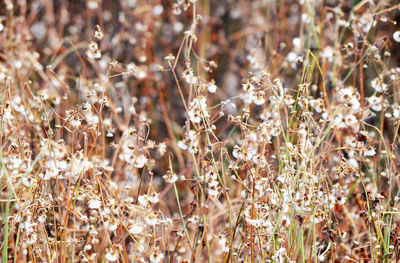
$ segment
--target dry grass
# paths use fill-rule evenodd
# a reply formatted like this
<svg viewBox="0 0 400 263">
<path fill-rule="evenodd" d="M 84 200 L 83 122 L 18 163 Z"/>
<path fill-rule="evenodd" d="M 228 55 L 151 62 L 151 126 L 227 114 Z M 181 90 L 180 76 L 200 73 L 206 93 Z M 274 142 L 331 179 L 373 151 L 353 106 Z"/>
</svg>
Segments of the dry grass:
<svg viewBox="0 0 400 263">
<path fill-rule="evenodd" d="M 399 145 L 400 107 L 400 5 L 395 1 L 288 0 L 284 1 L 264 0 L 242 1 L 193 0 L 47 1 L 5 0 L 0 3 L 0 163 L 1 262 L 362 262 L 400 262 L 400 210 Z"/>
</svg>

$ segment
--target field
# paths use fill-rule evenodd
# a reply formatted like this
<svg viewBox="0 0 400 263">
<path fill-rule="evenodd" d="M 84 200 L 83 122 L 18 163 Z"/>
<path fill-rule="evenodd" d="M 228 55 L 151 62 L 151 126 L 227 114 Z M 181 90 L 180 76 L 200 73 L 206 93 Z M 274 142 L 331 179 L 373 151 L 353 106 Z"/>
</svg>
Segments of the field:
<svg viewBox="0 0 400 263">
<path fill-rule="evenodd" d="M 1 0 L 0 5 L 0 254 L 1 262 L 259 262 L 293 263 L 298 262 L 400 262 L 400 3 L 395 0 L 101 0 Z"/>
</svg>

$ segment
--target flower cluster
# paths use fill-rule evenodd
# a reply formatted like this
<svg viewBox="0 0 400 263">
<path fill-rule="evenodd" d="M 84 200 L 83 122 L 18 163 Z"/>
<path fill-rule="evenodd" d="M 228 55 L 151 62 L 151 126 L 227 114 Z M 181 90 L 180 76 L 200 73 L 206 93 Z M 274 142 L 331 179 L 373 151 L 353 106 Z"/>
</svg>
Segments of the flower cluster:
<svg viewBox="0 0 400 263">
<path fill-rule="evenodd" d="M 195 0 L 157 1 L 130 0 L 112 1 L 87 0 L 84 5 L 75 1 L 44 1 L 5 1 L 2 6 L 8 15 L 0 16 L 0 163 L 1 258 L 3 262 L 268 262 L 398 262 L 400 257 L 399 181 L 400 153 L 400 85 L 398 5 L 395 1 L 325 1 L 309 0 L 287 1 L 199 1 Z"/>
</svg>

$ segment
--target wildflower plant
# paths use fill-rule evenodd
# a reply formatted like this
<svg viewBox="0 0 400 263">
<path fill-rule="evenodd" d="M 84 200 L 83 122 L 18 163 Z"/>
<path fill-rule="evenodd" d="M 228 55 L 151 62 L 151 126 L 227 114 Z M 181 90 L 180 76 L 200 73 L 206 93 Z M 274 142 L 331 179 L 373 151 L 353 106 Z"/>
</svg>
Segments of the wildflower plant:
<svg viewBox="0 0 400 263">
<path fill-rule="evenodd" d="M 3 262 L 394 262 L 400 261 L 399 244 L 399 132 L 400 122 L 399 85 L 400 5 L 395 1 L 321 1 L 315 0 L 281 1 L 198 1 L 194 0 L 160 1 L 125 0 L 121 1 L 5 1 L 0 4 L 0 213 L 0 254 Z"/>
</svg>

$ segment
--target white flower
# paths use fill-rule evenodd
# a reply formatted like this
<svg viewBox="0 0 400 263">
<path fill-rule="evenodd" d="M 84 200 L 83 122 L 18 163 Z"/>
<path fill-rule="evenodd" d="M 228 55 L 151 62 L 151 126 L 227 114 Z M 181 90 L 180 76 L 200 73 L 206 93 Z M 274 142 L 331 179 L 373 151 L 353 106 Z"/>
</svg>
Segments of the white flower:
<svg viewBox="0 0 400 263">
<path fill-rule="evenodd" d="M 45 222 L 47 217 L 46 216 L 45 214 L 42 215 L 38 217 L 38 222 L 40 223 L 44 223 Z"/>
<path fill-rule="evenodd" d="M 114 231 L 118 228 L 118 224 L 114 222 L 115 223 L 110 223 L 109 221 L 105 221 L 104 224 L 105 229 L 109 230 L 110 231 Z"/>
<path fill-rule="evenodd" d="M 311 99 L 310 101 L 310 105 L 314 108 L 316 112 L 321 113 L 324 107 L 324 103 L 322 99 L 320 98 L 318 99 Z"/>
<path fill-rule="evenodd" d="M 37 239 L 37 234 L 35 233 L 31 233 L 28 237 L 27 242 L 26 240 L 27 244 L 32 244 L 36 243 Z"/>
<path fill-rule="evenodd" d="M 97 59 L 101 58 L 101 53 L 96 42 L 91 42 L 88 47 L 86 54 L 89 59 Z"/>
<path fill-rule="evenodd" d="M 89 200 L 88 204 L 89 208 L 94 209 L 99 209 L 101 205 L 101 202 L 98 200 L 92 199 L 90 200 Z"/>
<path fill-rule="evenodd" d="M 214 83 L 210 83 L 207 87 L 207 90 L 211 93 L 215 93 L 217 88 L 217 87 Z"/>
<path fill-rule="evenodd" d="M 155 252 L 151 254 L 150 257 L 150 262 L 154 263 L 158 263 L 162 262 L 164 258 L 164 254 L 163 254 L 160 252 Z"/>
<path fill-rule="evenodd" d="M 198 78 L 195 76 L 194 75 L 192 71 L 190 70 L 185 70 L 187 71 L 183 72 L 183 77 L 188 84 L 194 85 L 198 83 Z"/>
<path fill-rule="evenodd" d="M 238 145 L 235 145 L 233 150 L 232 153 L 233 157 L 237 159 L 242 159 L 243 157 L 241 149 Z"/>
<path fill-rule="evenodd" d="M 352 114 L 350 114 L 345 117 L 344 121 L 348 128 L 349 127 L 353 127 L 353 128 L 357 127 L 358 121 L 356 117 Z"/>
<path fill-rule="evenodd" d="M 98 2 L 96 1 L 88 1 L 87 3 L 87 7 L 92 10 L 96 10 L 98 7 Z"/>
<path fill-rule="evenodd" d="M 135 77 L 139 79 L 143 79 L 147 77 L 147 73 L 145 67 L 139 67 L 137 70 L 137 71 L 135 75 Z"/>
<path fill-rule="evenodd" d="M 202 119 L 202 117 L 207 118 L 209 117 L 209 112 L 208 114 L 207 107 L 206 98 L 202 96 L 195 98 L 189 105 L 189 110 L 188 114 L 190 119 L 193 123 L 200 123 Z"/>
<path fill-rule="evenodd" d="M 72 122 L 70 122 L 73 127 L 78 128 L 81 124 L 81 122 L 79 118 L 77 117 L 73 117 L 71 121 Z"/>
<path fill-rule="evenodd" d="M 136 73 L 137 69 L 136 65 L 133 63 L 129 63 L 126 67 L 127 73 L 134 74 Z"/>
<path fill-rule="evenodd" d="M 148 200 L 146 195 L 141 195 L 138 197 L 138 201 L 139 205 L 141 205 L 143 207 L 147 207 L 149 204 Z"/>
<path fill-rule="evenodd" d="M 375 149 L 371 146 L 370 146 L 364 151 L 363 152 L 363 156 L 365 156 L 370 157 L 375 155 L 376 153 Z"/>
<path fill-rule="evenodd" d="M 149 216 L 145 218 L 146 224 L 153 227 L 157 224 L 158 224 L 158 221 L 155 215 L 149 215 Z"/>
<path fill-rule="evenodd" d="M 371 87 L 377 92 L 384 92 L 386 90 L 387 86 L 387 85 L 383 83 L 383 79 L 381 82 L 381 78 L 376 77 L 375 79 L 371 81 Z"/>
<path fill-rule="evenodd" d="M 158 152 L 161 156 L 164 155 L 167 149 L 167 145 L 163 142 L 159 144 L 158 147 Z"/>
<path fill-rule="evenodd" d="M 225 236 L 221 236 L 220 238 L 219 236 L 217 243 L 221 246 L 225 246 L 226 244 L 226 240 Z"/>
<path fill-rule="evenodd" d="M 248 224 L 257 228 L 261 227 L 262 223 L 262 221 L 258 219 L 255 219 L 247 218 L 245 219 Z"/>
<path fill-rule="evenodd" d="M 367 18 L 369 19 L 366 19 L 362 17 L 360 20 L 361 24 L 362 24 L 362 28 L 364 33 L 368 33 L 368 31 L 370 31 L 372 27 L 375 27 L 377 23 L 377 20 L 373 20 L 371 16 L 369 17 Z"/>
<path fill-rule="evenodd" d="M 174 56 L 171 54 L 167 55 L 165 58 L 164 56 L 164 60 L 168 61 L 172 61 L 175 60 L 175 56 Z"/>
<path fill-rule="evenodd" d="M 291 63 L 295 63 L 296 60 L 298 56 L 295 52 L 291 51 L 293 52 L 289 52 L 287 56 L 287 60 Z"/>
<path fill-rule="evenodd" d="M 97 24 L 96 29 L 94 33 L 94 38 L 98 40 L 102 40 L 104 36 L 102 31 L 99 25 L 98 26 Z"/>
<path fill-rule="evenodd" d="M 177 175 L 174 173 L 170 173 L 171 172 L 167 173 L 167 174 L 163 176 L 163 179 L 168 183 L 174 183 L 179 179 Z"/>
<path fill-rule="evenodd" d="M 246 105 L 248 105 L 252 103 L 253 99 L 253 93 L 246 93 L 242 94 L 241 98 Z"/>
<path fill-rule="evenodd" d="M 286 253 L 286 249 L 282 247 L 280 248 L 276 251 L 275 255 L 272 256 L 272 259 L 276 261 L 274 262 L 282 263 L 286 261 L 285 257 Z"/>
<path fill-rule="evenodd" d="M 292 43 L 295 49 L 300 49 L 301 45 L 301 39 L 299 37 L 295 37 L 294 39 L 293 37 Z"/>
<path fill-rule="evenodd" d="M 177 144 L 179 148 L 183 150 L 187 150 L 188 147 L 187 146 L 181 139 Z"/>
<path fill-rule="evenodd" d="M 148 160 L 145 156 L 145 155 L 141 154 L 143 155 L 140 155 L 135 158 L 134 158 L 132 163 L 134 167 L 139 168 L 145 167 L 144 166 L 148 161 Z"/>
<path fill-rule="evenodd" d="M 216 199 L 218 197 L 219 193 L 218 189 L 214 189 L 211 188 L 207 189 L 207 191 L 208 195 L 209 193 L 210 198 Z"/>
<path fill-rule="evenodd" d="M 198 138 L 196 132 L 192 130 L 191 130 L 186 134 L 185 139 L 185 140 L 178 141 L 178 147 L 184 150 L 188 150 L 188 152 L 192 154 L 196 154 L 198 151 Z"/>
<path fill-rule="evenodd" d="M 218 244 L 221 248 L 222 252 L 225 253 L 229 252 L 229 246 L 228 244 L 225 236 L 219 236 L 218 239 L 217 244 L 218 242 Z"/>
<path fill-rule="evenodd" d="M 66 162 L 67 161 L 64 161 L 48 160 L 45 166 L 46 168 L 46 170 L 45 174 L 40 175 L 40 178 L 43 180 L 48 180 L 52 178 L 60 178 L 61 176 L 61 174 L 60 173 L 65 171 L 66 170 L 68 166 Z"/>
<path fill-rule="evenodd" d="M 382 97 L 371 96 L 366 99 L 369 103 L 371 105 L 371 109 L 378 112 L 382 110 Z"/>
<path fill-rule="evenodd" d="M 338 94 L 339 98 L 339 101 L 344 102 L 347 107 L 349 107 L 353 110 L 355 111 L 359 111 L 360 109 L 360 102 L 356 92 L 353 87 L 350 86 L 350 87 L 343 88 L 339 90 Z"/>
<path fill-rule="evenodd" d="M 147 197 L 148 201 L 154 204 L 159 202 L 158 193 L 152 193 L 151 195 Z"/>
<path fill-rule="evenodd" d="M 30 179 L 26 177 L 22 179 L 22 183 L 23 183 L 25 187 L 30 187 L 32 184 L 32 180 L 30 180 Z"/>
<path fill-rule="evenodd" d="M 400 30 L 393 33 L 393 38 L 396 42 L 400 42 Z"/>
<path fill-rule="evenodd" d="M 87 244 L 84 246 L 84 250 L 87 251 L 92 249 L 92 245 L 91 244 Z"/>
<path fill-rule="evenodd" d="M 295 100 L 288 94 L 287 94 L 283 97 L 285 105 L 288 106 L 292 106 L 290 105 L 294 104 Z"/>
<path fill-rule="evenodd" d="M 343 99 L 345 99 L 353 97 L 353 88 L 349 87 L 344 88 L 340 89 L 338 93 L 339 93 L 339 96 Z"/>
<path fill-rule="evenodd" d="M 345 128 L 346 126 L 344 122 L 344 119 L 342 114 L 340 113 L 334 117 L 333 121 L 333 125 L 338 128 Z"/>
<path fill-rule="evenodd" d="M 263 90 L 261 90 L 259 91 L 252 96 L 253 102 L 257 105 L 262 105 L 265 101 L 265 96 L 264 96 L 265 94 Z"/>
<path fill-rule="evenodd" d="M 118 260 L 118 253 L 116 251 L 112 250 L 106 254 L 106 260 L 110 262 L 113 262 Z"/>
<path fill-rule="evenodd" d="M 349 25 L 351 24 L 347 21 L 345 20 L 341 20 L 341 19 L 337 21 L 338 26 L 347 27 L 351 26 Z"/>
<path fill-rule="evenodd" d="M 162 14 L 164 10 L 162 5 L 157 5 L 152 9 L 152 13 L 154 16 L 158 16 Z"/>
<path fill-rule="evenodd" d="M 325 58 L 326 59 L 330 62 L 332 62 L 333 58 L 334 55 L 333 50 L 331 46 L 327 46 L 321 53 L 320 56 L 321 58 Z"/>
<path fill-rule="evenodd" d="M 136 235 L 137 234 L 142 233 L 143 229 L 143 227 L 137 224 L 133 225 L 129 230 L 129 231 L 132 235 Z"/>
<path fill-rule="evenodd" d="M 349 158 L 346 162 L 347 164 L 356 169 L 359 167 L 357 166 L 359 166 L 357 161 L 353 158 Z"/>
<path fill-rule="evenodd" d="M 242 83 L 242 87 L 243 91 L 250 93 L 252 93 L 254 89 L 254 85 L 250 84 L 252 83 L 247 82 L 243 84 Z"/>
<path fill-rule="evenodd" d="M 39 22 L 34 24 L 30 28 L 35 38 L 40 39 L 46 35 L 46 31 L 47 29 L 44 23 Z"/>
<path fill-rule="evenodd" d="M 393 117 L 397 119 L 400 119 L 400 105 L 396 105 L 393 109 Z"/>
<path fill-rule="evenodd" d="M 93 112 L 89 112 L 85 114 L 86 120 L 89 124 L 94 126 L 98 124 L 99 120 L 99 119 L 98 115 L 91 113 Z M 72 122 L 71 123 L 72 125 Z"/>
</svg>

